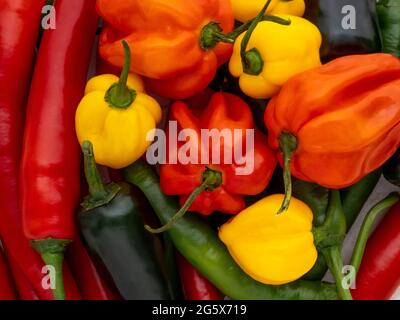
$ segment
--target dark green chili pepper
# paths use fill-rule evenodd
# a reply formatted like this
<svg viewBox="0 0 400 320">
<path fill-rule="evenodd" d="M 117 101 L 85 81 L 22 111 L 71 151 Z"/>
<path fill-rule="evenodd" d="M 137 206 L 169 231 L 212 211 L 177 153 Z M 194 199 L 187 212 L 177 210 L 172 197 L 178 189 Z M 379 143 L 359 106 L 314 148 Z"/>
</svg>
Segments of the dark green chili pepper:
<svg viewBox="0 0 400 320">
<path fill-rule="evenodd" d="M 143 208 L 139 199 L 133 194 L 129 185 L 125 183 L 103 185 L 94 159 L 92 146 L 90 142 L 84 142 L 82 148 L 84 153 L 86 177 L 89 185 L 90 195 L 86 197 L 82 205 L 83 209 L 79 215 L 80 228 L 86 243 L 94 255 L 98 257 L 108 270 L 116 286 L 124 299 L 129 300 L 164 300 L 169 299 L 168 289 L 158 264 L 153 242 L 149 234 L 145 231 L 142 216 Z"/>
<path fill-rule="evenodd" d="M 377 4 L 377 8 L 380 28 L 381 29 L 383 48 L 383 52 L 389 53 L 394 55 L 400 58 L 400 0 L 379 0 Z"/>
<path fill-rule="evenodd" d="M 247 276 L 234 261 L 224 245 L 219 239 L 214 230 L 196 216 L 192 214 L 185 216 L 167 231 L 177 250 L 224 294 L 234 299 L 258 300 L 285 299 L 308 300 L 337 299 L 337 294 L 335 286 L 326 283 L 301 280 L 282 286 L 272 286 L 264 285 Z M 138 161 L 124 170 L 126 180 L 140 188 L 146 196 L 162 223 L 167 223 L 179 208 L 176 199 L 163 194 L 159 185 L 159 179 L 149 166 L 144 161 Z"/>
<path fill-rule="evenodd" d="M 400 148 L 393 157 L 385 164 L 383 168 L 383 172 L 385 179 L 394 185 L 400 187 Z"/>
<path fill-rule="evenodd" d="M 323 36 L 323 43 L 321 49 L 321 56 L 324 61 L 335 59 L 342 56 L 354 54 L 363 54 L 381 52 L 381 43 L 378 19 L 376 9 L 376 0 L 308 0 L 306 7 L 306 18 L 318 26 Z"/>
</svg>

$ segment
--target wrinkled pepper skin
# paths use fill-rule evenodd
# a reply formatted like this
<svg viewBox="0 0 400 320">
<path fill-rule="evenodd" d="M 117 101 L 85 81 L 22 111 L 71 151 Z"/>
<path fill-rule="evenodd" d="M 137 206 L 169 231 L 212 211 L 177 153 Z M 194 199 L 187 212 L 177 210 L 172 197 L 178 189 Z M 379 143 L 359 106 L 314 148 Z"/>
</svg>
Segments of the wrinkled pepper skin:
<svg viewBox="0 0 400 320">
<path fill-rule="evenodd" d="M 285 132 L 295 138 L 297 144 L 290 162 L 292 175 L 302 180 L 316 183 L 328 188 L 336 189 L 350 186 L 385 163 L 393 155 L 400 145 L 400 64 L 400 60 L 390 55 L 379 54 L 347 56 L 333 61 L 319 68 L 305 72 L 289 80 L 278 95 L 271 100 L 265 114 L 265 123 L 269 130 L 269 142 L 271 147 L 279 153 L 278 158 L 282 163 L 282 154 L 280 151 L 280 140 Z"/>
<path fill-rule="evenodd" d="M 400 0 L 380 0 L 377 4 L 377 8 L 379 20 L 379 23 L 382 35 L 382 40 L 383 52 L 390 53 L 400 58 Z"/>
<path fill-rule="evenodd" d="M 111 74 L 105 74 L 90 79 L 86 86 L 85 95 L 78 107 L 75 118 L 77 137 L 81 145 L 86 139 L 93 143 L 94 150 L 97 163 L 111 168 L 118 169 L 124 168 L 135 161 L 143 155 L 148 147 L 151 143 L 151 139 L 146 139 L 149 132 L 154 129 L 161 119 L 162 115 L 161 107 L 156 100 L 145 94 L 143 82 L 137 75 L 131 74 L 128 77 L 127 84 L 128 88 L 135 90 L 136 94 L 134 101 L 129 107 L 122 109 L 112 107 L 105 101 L 106 91 L 120 79 L 116 76 Z"/>
<path fill-rule="evenodd" d="M 108 270 L 115 284 L 123 298 L 127 300 L 162 300 L 169 299 L 168 291 L 158 265 L 151 237 L 144 228 L 144 223 L 142 218 L 143 210 L 148 208 L 143 206 L 127 184 L 119 183 L 120 191 L 107 205 L 83 211 L 79 214 L 79 224 L 86 243 L 93 254 L 99 258 Z"/>
<path fill-rule="evenodd" d="M 361 1 L 357 0 L 309 0 L 307 3 L 305 17 L 317 25 L 323 35 L 323 42 L 321 50 L 321 58 L 325 61 L 331 60 L 346 55 L 376 53 L 381 51 L 381 44 L 378 19 L 376 8 L 376 0 L 365 0 Z"/>
<path fill-rule="evenodd" d="M 276 215 L 284 197 L 283 195 L 274 195 L 263 199 L 243 211 L 221 227 L 219 231 L 219 237 L 226 245 L 233 258 L 244 271 L 254 279 L 262 283 L 272 285 L 280 285 L 292 282 L 300 278 L 312 268 L 316 261 L 318 253 L 314 244 L 314 238 L 312 232 L 313 213 L 307 205 L 299 200 L 293 199 L 286 214 Z"/>
<path fill-rule="evenodd" d="M 117 67 L 123 67 L 123 52 L 120 46 L 121 39 L 125 39 L 130 45 L 132 52 L 132 60 L 131 71 L 145 77 L 146 88 L 150 91 L 169 98 L 180 99 L 188 98 L 205 89 L 215 76 L 218 67 L 228 60 L 232 51 L 232 45 L 220 43 L 208 50 L 201 48 L 200 43 L 201 33 L 204 26 L 211 22 L 219 23 L 224 32 L 228 33 L 233 30 L 234 20 L 230 0 L 189 0 L 98 0 L 96 9 L 107 23 L 101 35 L 99 48 L 101 56 L 108 62 Z"/>
<path fill-rule="evenodd" d="M 265 4 L 266 0 L 231 0 L 232 5 L 235 19 L 242 22 L 246 22 L 252 19 L 257 16 L 257 15 Z M 305 9 L 305 0 L 294 0 L 290 1 L 284 0 L 272 0 L 270 5 L 266 13 L 271 15 L 282 14 L 286 14 L 296 16 L 303 16 Z"/>
<path fill-rule="evenodd" d="M 260 99 L 265 99 L 270 98 L 278 92 L 283 84 L 294 75 L 321 65 L 319 53 L 322 39 L 319 30 L 311 23 L 305 19 L 299 17 L 283 15 L 276 16 L 292 21 L 290 25 L 283 25 L 270 21 L 263 21 L 258 24 L 253 33 L 247 46 L 247 50 L 257 49 L 261 56 L 263 66 L 261 71 L 257 74 L 249 74 L 244 71 L 241 53 L 241 46 L 245 33 L 241 34 L 235 41 L 233 54 L 229 64 L 229 70 L 234 77 L 239 78 L 239 85 L 242 91 L 251 98 Z"/>
<path fill-rule="evenodd" d="M 255 128 L 251 111 L 248 105 L 235 95 L 224 93 L 216 93 L 212 97 L 206 109 L 196 116 L 184 102 L 177 102 L 171 107 L 170 121 L 177 121 L 179 133 L 181 129 L 193 129 L 197 133 L 197 137 L 201 140 L 201 129 L 230 130 L 234 137 L 234 130 L 241 130 L 243 146 L 242 151 L 246 153 L 246 129 L 255 130 L 254 141 L 254 170 L 247 175 L 238 175 L 235 169 L 244 167 L 244 165 L 235 163 L 234 150 L 231 150 L 233 163 L 229 164 L 224 155 L 225 139 L 219 139 L 221 148 L 219 164 L 213 164 L 212 157 L 212 149 L 214 145 L 210 138 L 209 149 L 209 164 L 185 164 L 169 162 L 161 166 L 160 177 L 162 191 L 168 195 L 180 195 L 180 202 L 182 206 L 195 188 L 199 186 L 206 168 L 210 168 L 222 174 L 222 182 L 221 186 L 211 191 L 204 191 L 196 198 L 190 207 L 189 211 L 197 212 L 203 215 L 209 215 L 215 211 L 231 214 L 236 214 L 245 208 L 244 195 L 256 195 L 265 189 L 271 178 L 277 163 L 274 155 L 267 144 L 262 140 L 266 137 Z M 172 159 L 171 151 L 177 153 L 182 151 L 183 142 L 178 142 L 174 149 L 167 148 L 168 159 Z M 204 142 L 199 141 L 197 145 L 204 148 Z M 198 159 L 201 159 L 200 149 L 196 149 L 199 153 Z M 171 133 L 167 131 L 167 142 Z"/>
</svg>

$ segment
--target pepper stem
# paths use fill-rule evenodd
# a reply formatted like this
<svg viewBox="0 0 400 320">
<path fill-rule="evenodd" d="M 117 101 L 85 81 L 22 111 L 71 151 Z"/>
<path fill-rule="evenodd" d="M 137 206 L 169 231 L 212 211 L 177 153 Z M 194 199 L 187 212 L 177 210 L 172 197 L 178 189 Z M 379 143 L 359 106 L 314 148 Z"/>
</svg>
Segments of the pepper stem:
<svg viewBox="0 0 400 320">
<path fill-rule="evenodd" d="M 105 97 L 105 101 L 108 102 L 111 107 L 126 109 L 133 103 L 137 95 L 135 90 L 131 89 L 127 86 L 127 82 L 129 74 L 131 62 L 131 53 L 130 48 L 127 42 L 124 39 L 122 42 L 124 49 L 124 65 L 118 82 L 114 84 L 110 87 L 106 93 Z"/>
<path fill-rule="evenodd" d="M 283 173 L 285 192 L 285 196 L 282 205 L 277 214 L 280 214 L 288 210 L 290 204 L 292 193 L 292 188 L 291 171 L 290 164 L 292 157 L 298 146 L 298 142 L 296 137 L 292 133 L 284 132 L 280 135 L 279 140 L 280 148 L 283 154 L 284 161 L 283 166 Z"/>
<path fill-rule="evenodd" d="M 103 182 L 100 174 L 95 160 L 93 146 L 90 141 L 84 141 L 81 146 L 84 157 L 84 168 L 85 174 L 89 189 L 89 195 L 85 197 L 81 205 L 85 211 L 89 211 L 95 208 L 100 207 L 109 203 L 119 192 L 121 188 L 118 184 L 112 182 L 106 185 Z"/>
<path fill-rule="evenodd" d="M 356 272 L 358 272 L 362 259 L 365 249 L 368 238 L 371 231 L 378 216 L 387 209 L 391 207 L 395 204 L 400 200 L 400 195 L 397 193 L 392 193 L 369 210 L 364 220 L 357 238 L 356 244 L 353 252 L 350 264 L 355 268 Z"/>
<path fill-rule="evenodd" d="M 322 253 L 332 274 L 335 279 L 336 284 L 339 296 L 344 300 L 353 300 L 349 288 L 344 288 L 342 268 L 343 270 L 343 261 L 341 251 L 342 246 L 332 246 L 322 250 Z"/>
<path fill-rule="evenodd" d="M 253 23 L 255 19 L 253 19 L 236 28 L 236 29 L 229 33 L 224 33 L 218 22 L 210 22 L 206 25 L 203 28 L 200 35 L 200 47 L 205 50 L 212 49 L 220 42 L 232 44 L 235 42 L 236 38 L 240 36 L 242 33 L 247 31 Z M 284 25 L 290 25 L 292 21 L 283 19 L 277 16 L 267 15 L 269 16 L 262 16 L 261 21 L 269 21 Z"/>
<path fill-rule="evenodd" d="M 66 248 L 71 242 L 71 240 L 59 239 L 48 238 L 43 240 L 35 240 L 31 241 L 31 244 L 41 256 L 46 266 L 51 266 L 55 272 L 54 277 L 55 283 L 51 283 L 53 295 L 55 300 L 65 300 L 65 294 L 63 276 L 63 261 L 64 253 Z"/>
<path fill-rule="evenodd" d="M 211 191 L 219 187 L 222 183 L 222 177 L 221 173 L 207 168 L 202 176 L 202 182 L 191 194 L 188 198 L 185 203 L 179 211 L 169 220 L 167 224 L 157 229 L 154 229 L 147 225 L 145 225 L 146 230 L 152 233 L 162 233 L 169 230 L 171 228 L 186 214 L 192 204 L 195 200 L 202 192 L 207 190 Z"/>
<path fill-rule="evenodd" d="M 91 195 L 92 200 L 97 201 L 103 199 L 107 196 L 107 192 L 104 185 L 97 167 L 94 157 L 93 146 L 90 141 L 84 141 L 82 144 L 82 150 L 84 157 L 84 168 L 85 174 L 89 189 L 90 197 Z"/>
</svg>

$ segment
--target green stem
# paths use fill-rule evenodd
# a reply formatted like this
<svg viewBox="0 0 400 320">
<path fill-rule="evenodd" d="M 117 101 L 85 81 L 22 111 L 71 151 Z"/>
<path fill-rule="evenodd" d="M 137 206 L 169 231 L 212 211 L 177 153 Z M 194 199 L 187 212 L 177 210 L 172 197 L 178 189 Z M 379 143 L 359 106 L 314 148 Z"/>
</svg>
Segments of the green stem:
<svg viewBox="0 0 400 320">
<path fill-rule="evenodd" d="M 90 141 L 84 141 L 82 144 L 82 150 L 84 157 L 84 168 L 85 174 L 89 189 L 90 196 L 94 202 L 103 199 L 107 196 L 107 192 L 98 170 L 97 165 L 94 158 L 93 146 Z"/>
<path fill-rule="evenodd" d="M 294 153 L 297 148 L 298 144 L 297 138 L 290 133 L 284 132 L 279 137 L 280 148 L 283 154 L 284 161 L 283 168 L 283 174 L 285 190 L 285 197 L 281 207 L 278 212 L 278 215 L 288 210 L 290 204 L 292 193 L 292 188 L 291 171 L 290 164 L 292 157 Z"/>
<path fill-rule="evenodd" d="M 356 272 L 358 272 L 369 236 L 376 220 L 379 215 L 387 209 L 391 207 L 395 204 L 400 200 L 400 195 L 397 193 L 393 193 L 375 205 L 367 214 L 364 220 L 357 238 L 356 244 L 353 253 L 350 264 L 355 268 Z"/>
<path fill-rule="evenodd" d="M 338 292 L 340 297 L 344 300 L 353 300 L 349 289 L 344 287 L 342 269 L 343 271 L 343 262 L 341 252 L 341 246 L 333 246 L 325 248 L 321 251 L 333 276 L 335 280 Z"/>
<path fill-rule="evenodd" d="M 111 107 L 113 107 L 125 109 L 132 105 L 136 97 L 136 91 L 131 89 L 127 86 L 127 82 L 130 70 L 131 62 L 131 53 L 130 48 L 127 42 L 124 39 L 122 42 L 124 49 L 124 65 L 118 82 L 112 85 L 106 93 L 105 97 L 105 101 L 109 103 Z"/>
<path fill-rule="evenodd" d="M 52 287 L 55 287 L 52 290 L 55 300 L 65 300 L 65 294 L 63 278 L 63 261 L 64 253 L 66 248 L 71 242 L 71 240 L 59 239 L 48 238 L 43 240 L 35 240 L 31 241 L 32 246 L 34 247 L 41 256 L 46 266 L 50 266 L 54 268 L 55 272 L 54 278 L 56 283 L 51 283 Z"/>
<path fill-rule="evenodd" d="M 205 172 L 203 173 L 202 178 L 202 183 L 196 188 L 194 190 L 188 198 L 185 203 L 182 207 L 168 222 L 168 223 L 161 227 L 156 229 L 154 229 L 147 225 L 144 226 L 149 232 L 154 233 L 162 233 L 172 228 L 187 212 L 192 204 L 195 200 L 202 192 L 207 190 L 211 191 L 219 187 L 222 183 L 222 175 L 218 172 L 207 168 Z"/>
</svg>

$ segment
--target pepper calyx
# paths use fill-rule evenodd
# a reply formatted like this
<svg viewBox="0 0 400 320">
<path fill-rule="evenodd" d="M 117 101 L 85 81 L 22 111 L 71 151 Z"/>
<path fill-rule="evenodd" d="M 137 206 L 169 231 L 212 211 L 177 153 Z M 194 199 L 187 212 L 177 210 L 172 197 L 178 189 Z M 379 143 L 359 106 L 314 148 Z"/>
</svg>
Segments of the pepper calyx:
<svg viewBox="0 0 400 320">
<path fill-rule="evenodd" d="M 222 182 L 222 174 L 218 171 L 211 169 L 207 167 L 205 171 L 203 172 L 202 176 L 202 180 L 201 182 L 206 184 L 205 189 L 207 191 L 211 192 L 221 186 Z"/>
<path fill-rule="evenodd" d="M 218 22 L 214 22 L 212 21 L 203 27 L 201 31 L 200 36 L 199 42 L 200 46 L 203 50 L 207 50 L 215 48 L 219 42 L 232 43 L 234 43 L 235 39 L 235 38 L 224 33 L 223 30 Z"/>
<path fill-rule="evenodd" d="M 124 49 L 124 65 L 118 82 L 113 84 L 107 91 L 104 98 L 111 108 L 112 107 L 123 109 L 130 107 L 135 100 L 137 95 L 135 90 L 131 89 L 127 86 L 127 82 L 129 74 L 131 62 L 131 53 L 130 48 L 127 42 L 124 39 L 122 42 Z"/>
<path fill-rule="evenodd" d="M 263 70 L 264 66 L 264 61 L 258 49 L 256 48 L 252 48 L 254 49 L 249 50 L 245 53 L 245 57 L 243 65 L 243 72 L 249 75 L 253 75 L 256 76 L 260 74 Z"/>
</svg>

